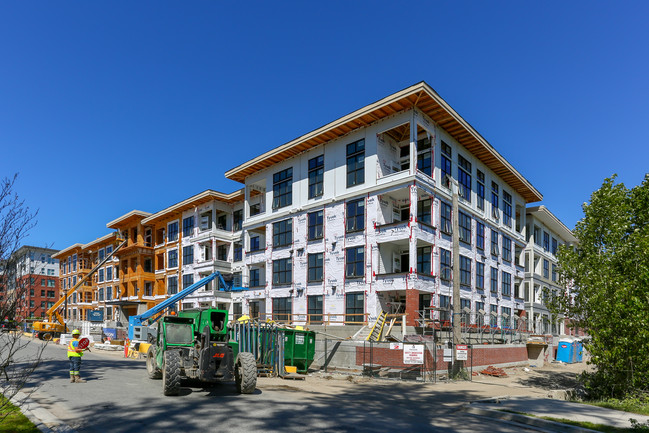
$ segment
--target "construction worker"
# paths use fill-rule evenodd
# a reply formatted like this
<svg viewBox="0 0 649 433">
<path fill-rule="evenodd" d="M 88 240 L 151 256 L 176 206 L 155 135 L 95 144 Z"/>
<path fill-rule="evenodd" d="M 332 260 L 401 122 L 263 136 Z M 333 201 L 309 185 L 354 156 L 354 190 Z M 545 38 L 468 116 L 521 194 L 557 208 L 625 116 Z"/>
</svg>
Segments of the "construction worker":
<svg viewBox="0 0 649 433">
<path fill-rule="evenodd" d="M 85 383 L 86 381 L 81 379 L 79 373 L 80 373 L 81 359 L 83 355 L 84 349 L 78 348 L 78 345 L 81 333 L 78 329 L 72 330 L 72 339 L 69 343 L 67 352 L 70 363 L 70 383 Z"/>
</svg>

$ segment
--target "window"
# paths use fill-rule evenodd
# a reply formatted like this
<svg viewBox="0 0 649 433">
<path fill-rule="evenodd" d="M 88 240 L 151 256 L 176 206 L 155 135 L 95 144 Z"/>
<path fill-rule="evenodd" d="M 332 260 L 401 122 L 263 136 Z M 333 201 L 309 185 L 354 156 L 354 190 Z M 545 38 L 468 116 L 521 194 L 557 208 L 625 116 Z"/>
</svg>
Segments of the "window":
<svg viewBox="0 0 649 433">
<path fill-rule="evenodd" d="M 261 285 L 260 282 L 260 270 L 258 269 L 251 269 L 249 279 L 250 277 L 249 285 L 250 283 L 250 287 L 258 287 Z"/>
<path fill-rule="evenodd" d="M 492 327 L 496 327 L 497 326 L 498 312 L 498 306 L 496 305 L 491 305 L 490 308 L 490 310 L 492 314 L 490 314 L 490 323 Z"/>
<path fill-rule="evenodd" d="M 410 166 L 410 148 L 409 143 L 405 145 L 400 147 L 399 151 L 400 155 L 400 170 L 403 171 L 409 170 Z"/>
<path fill-rule="evenodd" d="M 419 200 L 417 203 L 417 220 L 418 222 L 430 225 L 432 224 L 431 215 L 431 207 L 432 203 L 431 199 L 426 199 L 424 200 Z"/>
<path fill-rule="evenodd" d="M 558 244 L 557 239 L 553 238 L 552 239 L 552 249 L 551 251 L 553 255 L 556 255 L 558 248 Z"/>
<path fill-rule="evenodd" d="M 502 307 L 502 326 L 504 327 L 508 327 L 510 326 L 511 314 L 511 309 L 507 307 Z"/>
<path fill-rule="evenodd" d="M 541 246 L 541 230 L 538 226 L 534 226 L 534 238 L 535 244 Z"/>
<path fill-rule="evenodd" d="M 45 290 L 41 290 L 41 295 L 39 296 L 43 297 L 47 296 L 45 295 L 46 291 Z"/>
<path fill-rule="evenodd" d="M 546 259 L 544 259 L 543 262 L 543 277 L 547 279 L 548 277 L 549 279 L 549 261 Z"/>
<path fill-rule="evenodd" d="M 107 286 L 106 289 L 106 300 L 111 300 L 112 298 L 112 286 Z"/>
<path fill-rule="evenodd" d="M 451 277 L 452 270 L 451 266 L 451 251 L 440 248 L 440 278 L 444 281 L 450 281 Z"/>
<path fill-rule="evenodd" d="M 193 263 L 194 261 L 194 247 L 192 246 L 187 246 L 183 247 L 183 265 L 188 265 Z"/>
<path fill-rule="evenodd" d="M 494 182 L 492 182 L 492 217 L 497 220 L 499 219 L 499 185 Z"/>
<path fill-rule="evenodd" d="M 113 278 L 113 268 L 112 266 L 108 266 L 106 269 L 106 279 L 107 281 L 111 281 Z"/>
<path fill-rule="evenodd" d="M 511 227 L 512 211 L 512 199 L 511 195 L 507 192 L 503 190 L 503 222 L 506 226 Z"/>
<path fill-rule="evenodd" d="M 552 281 L 555 282 L 557 281 L 557 268 L 555 264 L 552 264 Z"/>
<path fill-rule="evenodd" d="M 188 237 L 192 235 L 194 227 L 194 218 L 195 217 L 191 216 L 184 219 L 183 220 L 183 235 L 184 237 Z"/>
<path fill-rule="evenodd" d="M 54 276 L 55 274 L 55 270 L 53 269 L 47 269 L 47 275 L 50 276 Z"/>
<path fill-rule="evenodd" d="M 312 254 L 308 254 L 308 282 L 319 282 L 323 280 L 323 253 L 316 253 Z"/>
<path fill-rule="evenodd" d="M 441 321 L 450 321 L 451 315 L 451 308 L 450 297 L 448 296 L 443 295 L 439 295 L 439 308 L 441 309 L 439 317 Z"/>
<path fill-rule="evenodd" d="M 441 211 L 440 209 L 441 217 L 441 232 L 448 234 L 452 234 L 451 210 L 451 206 L 446 203 L 441 202 Z"/>
<path fill-rule="evenodd" d="M 292 204 L 292 183 L 293 179 L 292 172 L 292 167 L 273 174 L 273 209 L 278 209 Z"/>
<path fill-rule="evenodd" d="M 485 232 L 485 225 L 479 222 L 476 222 L 476 247 L 480 250 L 484 250 Z"/>
<path fill-rule="evenodd" d="M 98 251 L 98 258 L 99 262 L 103 261 L 105 258 L 105 248 L 104 250 L 103 248 Z M 76 260 L 73 259 L 72 263 L 74 267 Z"/>
<path fill-rule="evenodd" d="M 143 266 L 144 272 L 153 272 L 153 260 L 150 258 L 145 258 L 143 262 Z M 116 269 L 116 273 L 117 275 L 117 271 Z"/>
<path fill-rule="evenodd" d="M 54 298 L 55 296 L 55 291 L 48 290 L 47 293 L 47 297 L 50 298 Z"/>
<path fill-rule="evenodd" d="M 429 245 L 425 247 L 417 247 L 417 273 L 431 275 L 431 255 L 432 249 Z"/>
<path fill-rule="evenodd" d="M 359 247 L 346 248 L 346 277 L 350 278 L 363 277 L 365 265 L 364 260 L 364 247 Z"/>
<path fill-rule="evenodd" d="M 182 276 L 183 280 L 183 286 L 182 284 L 183 289 L 185 289 L 189 287 L 193 284 L 194 284 L 194 278 L 193 274 L 186 274 Z"/>
<path fill-rule="evenodd" d="M 76 272 L 77 270 L 77 256 L 75 253 L 72 257 L 72 272 Z"/>
<path fill-rule="evenodd" d="M 348 188 L 353 186 L 363 184 L 364 182 L 364 139 L 348 144 L 346 148 L 346 153 L 347 157 L 346 161 L 347 171 L 347 186 Z"/>
<path fill-rule="evenodd" d="M 278 321 L 285 321 L 283 322 L 291 321 L 292 317 L 292 298 L 288 297 L 281 298 L 273 298 L 273 320 Z"/>
<path fill-rule="evenodd" d="M 48 278 L 47 286 L 50 287 L 55 287 L 55 280 L 49 279 Z"/>
<path fill-rule="evenodd" d="M 484 263 L 478 262 L 476 262 L 476 288 L 480 290 L 484 290 Z"/>
<path fill-rule="evenodd" d="M 308 160 L 308 197 L 309 199 L 323 195 L 323 185 L 324 163 L 324 154 Z"/>
<path fill-rule="evenodd" d="M 459 218 L 459 237 L 460 241 L 464 242 L 470 245 L 472 236 L 471 231 L 471 218 L 469 215 L 459 212 L 458 216 Z"/>
<path fill-rule="evenodd" d="M 365 319 L 364 312 L 364 293 L 363 292 L 359 293 L 345 293 L 345 319 L 346 323 L 364 323 Z"/>
<path fill-rule="evenodd" d="M 497 268 L 493 267 L 491 267 L 491 292 L 493 293 L 497 293 L 498 291 L 498 272 Z"/>
<path fill-rule="evenodd" d="M 449 179 L 452 175 L 452 168 L 451 164 L 452 158 L 452 151 L 450 146 L 443 141 L 441 143 L 441 167 L 440 165 L 441 173 L 441 185 L 450 188 L 450 181 Z"/>
<path fill-rule="evenodd" d="M 179 250 L 175 249 L 168 252 L 168 268 L 178 267 L 178 251 Z"/>
<path fill-rule="evenodd" d="M 365 212 L 365 204 L 364 199 L 357 199 L 359 200 L 349 201 L 346 204 L 346 230 L 349 234 L 349 232 L 355 232 L 364 230 Z"/>
<path fill-rule="evenodd" d="M 502 279 L 501 294 L 504 296 L 511 296 L 511 274 L 503 271 L 502 274 Z"/>
<path fill-rule="evenodd" d="M 173 242 L 171 241 L 176 241 L 178 238 L 178 222 L 174 222 L 169 224 L 168 225 L 168 232 L 167 230 L 168 236 L 168 241 Z"/>
<path fill-rule="evenodd" d="M 233 212 L 233 229 L 234 231 L 238 231 L 242 229 L 243 219 L 243 211 L 240 209 Z"/>
<path fill-rule="evenodd" d="M 417 141 L 417 169 L 422 172 L 431 177 L 432 177 L 432 163 L 431 144 L 429 138 L 424 138 Z"/>
<path fill-rule="evenodd" d="M 273 267 L 273 285 L 287 285 L 292 283 L 292 258 L 286 258 L 272 261 Z"/>
<path fill-rule="evenodd" d="M 471 259 L 467 257 L 460 255 L 460 285 L 469 288 L 471 287 Z"/>
<path fill-rule="evenodd" d="M 491 254 L 495 256 L 498 256 L 499 252 L 498 243 L 498 233 L 494 230 L 492 228 L 491 233 Z"/>
<path fill-rule="evenodd" d="M 308 240 L 314 240 L 323 238 L 323 210 L 314 212 L 307 214 L 308 224 Z"/>
<path fill-rule="evenodd" d="M 550 235 L 546 232 L 544 230 L 543 235 L 543 247 L 544 251 L 549 251 L 550 249 Z"/>
<path fill-rule="evenodd" d="M 103 268 L 98 270 L 98 282 L 100 283 L 104 281 L 104 272 L 105 272 Z"/>
<path fill-rule="evenodd" d="M 212 212 L 211 210 L 206 212 L 201 213 L 200 218 L 200 229 L 201 231 L 206 230 L 211 230 L 212 226 Z"/>
<path fill-rule="evenodd" d="M 260 249 L 260 238 L 259 236 L 255 236 L 250 238 L 250 251 L 252 252 L 261 250 Z"/>
<path fill-rule="evenodd" d="M 31 297 L 35 296 L 35 291 L 34 289 L 30 289 L 30 295 Z"/>
<path fill-rule="evenodd" d="M 323 295 L 313 295 L 307 297 L 307 305 L 308 323 L 322 323 L 323 303 Z"/>
<path fill-rule="evenodd" d="M 511 239 L 503 235 L 502 240 L 502 256 L 503 260 L 507 262 L 511 262 L 512 260 Z"/>
<path fill-rule="evenodd" d="M 460 308 L 463 315 L 465 311 L 465 308 L 469 310 L 470 312 L 471 308 L 471 300 L 469 299 L 465 299 L 461 298 L 460 301 Z"/>
<path fill-rule="evenodd" d="M 113 247 L 112 246 L 108 246 L 105 248 L 106 254 L 107 256 L 111 254 L 113 250 Z M 76 257 L 74 260 L 76 261 Z"/>
<path fill-rule="evenodd" d="M 228 250 L 228 246 L 224 244 L 222 244 L 217 246 L 217 260 L 226 261 L 227 261 Z"/>
<path fill-rule="evenodd" d="M 178 280 L 177 276 L 172 276 L 167 278 L 167 293 L 168 295 L 172 295 L 178 293 Z"/>
<path fill-rule="evenodd" d="M 99 288 L 98 291 L 98 301 L 104 301 L 104 290 L 103 288 Z"/>
<path fill-rule="evenodd" d="M 241 243 L 234 243 L 234 261 L 241 261 L 242 259 L 243 250 L 242 245 Z"/>
<path fill-rule="evenodd" d="M 280 247 L 290 245 L 292 242 L 292 220 L 291 218 L 274 223 L 273 224 L 273 247 Z"/>
<path fill-rule="evenodd" d="M 458 153 L 458 169 L 459 197 L 466 201 L 470 203 L 471 201 L 471 188 L 472 180 L 471 175 L 472 171 L 472 167 L 470 162 L 460 155 Z"/>
<path fill-rule="evenodd" d="M 227 215 L 222 213 L 217 215 L 216 223 L 217 227 L 217 229 L 226 230 L 227 230 Z"/>
</svg>

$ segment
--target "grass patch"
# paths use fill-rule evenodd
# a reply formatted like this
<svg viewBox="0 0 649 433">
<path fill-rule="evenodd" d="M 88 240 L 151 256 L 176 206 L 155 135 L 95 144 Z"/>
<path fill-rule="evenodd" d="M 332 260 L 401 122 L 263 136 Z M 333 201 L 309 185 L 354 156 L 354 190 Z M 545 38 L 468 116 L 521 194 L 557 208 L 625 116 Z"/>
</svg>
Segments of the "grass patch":
<svg viewBox="0 0 649 433">
<path fill-rule="evenodd" d="M 0 404 L 8 403 L 0 410 L 0 433 L 41 433 L 30 420 L 22 414 L 18 407 L 6 401 L 4 397 L 0 396 Z"/>
<path fill-rule="evenodd" d="M 537 416 L 532 414 L 504 409 L 498 409 L 501 411 L 536 418 L 538 418 L 563 424 L 575 426 L 608 433 L 632 433 L 649 432 L 649 428 L 647 425 L 639 424 L 631 428 L 624 428 L 582 421 L 577 421 L 568 419 L 542 416 Z"/>
<path fill-rule="evenodd" d="M 649 403 L 646 399 L 632 398 L 628 398 L 626 399 L 611 399 L 596 401 L 584 401 L 583 403 L 596 406 L 618 410 L 633 413 L 645 415 L 649 415 Z"/>
</svg>

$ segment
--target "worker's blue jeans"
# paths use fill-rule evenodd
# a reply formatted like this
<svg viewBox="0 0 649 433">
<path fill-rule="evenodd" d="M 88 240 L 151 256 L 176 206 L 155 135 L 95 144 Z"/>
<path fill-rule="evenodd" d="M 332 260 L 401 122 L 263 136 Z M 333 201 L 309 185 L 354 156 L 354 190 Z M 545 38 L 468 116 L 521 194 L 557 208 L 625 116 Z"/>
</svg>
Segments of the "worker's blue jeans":
<svg viewBox="0 0 649 433">
<path fill-rule="evenodd" d="M 80 368 L 81 364 L 81 357 L 77 357 L 71 356 L 69 357 L 70 363 L 70 375 L 79 375 Z"/>
</svg>

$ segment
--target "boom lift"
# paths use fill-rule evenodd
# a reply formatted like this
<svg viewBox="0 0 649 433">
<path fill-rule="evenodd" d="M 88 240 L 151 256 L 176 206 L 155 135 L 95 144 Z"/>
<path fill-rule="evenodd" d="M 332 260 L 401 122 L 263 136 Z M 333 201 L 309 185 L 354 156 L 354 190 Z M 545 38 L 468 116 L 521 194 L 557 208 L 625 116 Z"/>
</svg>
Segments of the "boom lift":
<svg viewBox="0 0 649 433">
<path fill-rule="evenodd" d="M 115 253 L 125 246 L 128 240 L 123 238 L 118 233 L 117 242 L 121 242 L 118 246 L 99 263 L 84 277 L 77 282 L 72 288 L 68 290 L 66 295 L 58 300 L 52 307 L 47 310 L 46 314 L 48 317 L 47 321 L 38 321 L 33 323 L 33 329 L 38 332 L 38 338 L 42 340 L 50 340 L 53 338 L 59 337 L 61 333 L 65 333 L 67 329 L 63 318 L 58 311 L 59 307 L 100 268 L 109 260 L 112 258 Z"/>
</svg>

